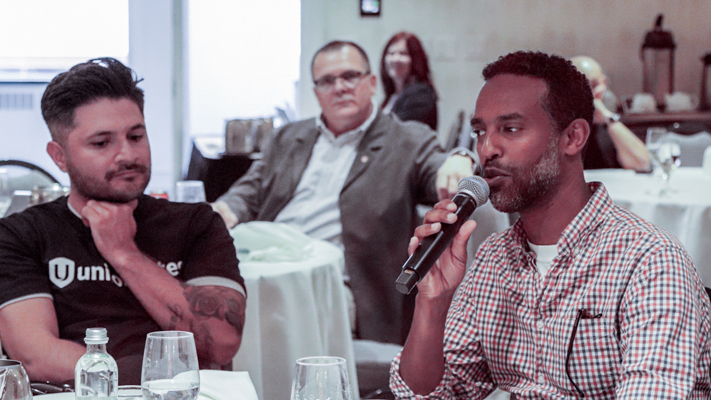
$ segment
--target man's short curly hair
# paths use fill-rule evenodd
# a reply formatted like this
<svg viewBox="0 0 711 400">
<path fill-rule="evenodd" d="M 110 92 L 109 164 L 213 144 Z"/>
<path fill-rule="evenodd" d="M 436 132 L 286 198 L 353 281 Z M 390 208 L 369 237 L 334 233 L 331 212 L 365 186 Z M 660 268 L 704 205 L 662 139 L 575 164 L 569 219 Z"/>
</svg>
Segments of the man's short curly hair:
<svg viewBox="0 0 711 400">
<path fill-rule="evenodd" d="M 77 65 L 53 78 L 43 94 L 41 101 L 42 115 L 52 135 L 53 140 L 63 144 L 66 139 L 66 135 L 75 127 L 74 120 L 76 109 L 100 99 L 107 98 L 116 100 L 126 98 L 134 102 L 143 114 L 144 102 L 143 90 L 136 85 L 142 80 L 137 79 L 133 71 L 114 58 L 97 58 Z"/>
<path fill-rule="evenodd" d="M 483 71 L 484 80 L 488 80 L 498 75 L 509 74 L 539 78 L 545 80 L 548 90 L 542 102 L 543 108 L 555 123 L 558 132 L 562 132 L 574 119 L 583 118 L 591 126 L 594 112 L 593 95 L 587 79 L 570 61 L 556 55 L 550 55 L 540 52 L 534 52 L 518 51 L 501 57 L 496 61 L 486 66 Z"/>
</svg>

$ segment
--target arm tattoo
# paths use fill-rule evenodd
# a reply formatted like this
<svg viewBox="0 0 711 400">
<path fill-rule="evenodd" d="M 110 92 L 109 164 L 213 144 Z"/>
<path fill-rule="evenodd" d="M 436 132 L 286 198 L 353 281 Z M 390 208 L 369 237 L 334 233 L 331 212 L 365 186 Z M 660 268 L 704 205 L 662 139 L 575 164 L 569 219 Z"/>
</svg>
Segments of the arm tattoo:
<svg viewBox="0 0 711 400">
<path fill-rule="evenodd" d="M 226 321 L 231 325 L 241 334 L 243 329 L 245 313 L 245 302 L 244 298 L 233 290 L 228 288 L 217 286 L 197 286 L 187 285 L 184 290 L 184 295 L 189 304 L 190 310 L 197 320 L 205 320 L 211 318 L 216 318 L 220 320 Z"/>
</svg>

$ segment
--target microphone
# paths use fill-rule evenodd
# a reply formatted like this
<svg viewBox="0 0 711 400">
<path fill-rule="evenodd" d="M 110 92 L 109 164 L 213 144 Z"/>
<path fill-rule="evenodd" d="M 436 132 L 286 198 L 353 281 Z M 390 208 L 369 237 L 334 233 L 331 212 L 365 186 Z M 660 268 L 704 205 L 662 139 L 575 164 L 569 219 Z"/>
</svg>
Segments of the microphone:
<svg viewBox="0 0 711 400">
<path fill-rule="evenodd" d="M 396 288 L 400 293 L 409 294 L 416 285 L 427 273 L 444 251 L 465 221 L 469 218 L 476 208 L 486 203 L 489 195 L 489 187 L 485 180 L 478 176 L 471 176 L 461 180 L 458 186 L 458 191 L 452 200 L 458 207 L 456 211 L 457 221 L 452 224 L 442 223 L 441 230 L 437 233 L 424 238 L 416 250 L 408 259 L 402 267 L 402 271 L 395 283 Z"/>
</svg>

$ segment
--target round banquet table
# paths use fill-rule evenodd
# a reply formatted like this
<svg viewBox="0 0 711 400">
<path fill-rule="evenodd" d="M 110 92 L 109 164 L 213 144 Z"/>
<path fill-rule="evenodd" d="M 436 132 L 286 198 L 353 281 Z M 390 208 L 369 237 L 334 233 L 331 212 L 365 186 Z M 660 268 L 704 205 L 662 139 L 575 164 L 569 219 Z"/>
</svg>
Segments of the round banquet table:
<svg viewBox="0 0 711 400">
<path fill-rule="evenodd" d="M 348 307 L 343 280 L 344 257 L 342 251 L 336 246 L 324 241 L 311 239 L 285 225 L 267 222 L 252 222 L 239 225 L 231 230 L 240 260 L 240 272 L 245 280 L 248 298 L 242 342 L 239 350 L 233 361 L 233 371 L 248 371 L 260 399 L 290 399 L 291 385 L 295 363 L 298 358 L 312 356 L 338 356 L 346 359 L 354 395 L 356 400 L 358 389 Z M 274 241 L 277 247 L 265 246 L 263 241 Z M 249 257 L 242 255 L 250 250 Z M 292 239 L 296 242 L 284 244 Z"/>
<path fill-rule="evenodd" d="M 670 180 L 671 193 L 660 194 L 660 189 L 665 186 L 660 176 L 649 174 L 638 174 L 633 171 L 619 169 L 597 170 L 585 170 L 586 182 L 598 181 L 603 183 L 615 204 L 625 208 L 644 219 L 667 230 L 682 243 L 692 258 L 699 274 L 706 287 L 711 287 L 711 247 L 709 243 L 711 236 L 711 176 L 699 168 L 680 168 L 672 173 Z"/>
</svg>

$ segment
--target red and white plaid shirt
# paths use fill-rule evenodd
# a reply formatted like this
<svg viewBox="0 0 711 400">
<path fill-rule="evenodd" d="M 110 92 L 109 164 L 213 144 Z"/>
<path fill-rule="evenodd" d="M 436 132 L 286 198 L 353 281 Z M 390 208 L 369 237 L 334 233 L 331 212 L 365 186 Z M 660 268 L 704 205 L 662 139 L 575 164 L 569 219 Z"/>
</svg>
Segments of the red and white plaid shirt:
<svg viewBox="0 0 711 400">
<path fill-rule="evenodd" d="M 709 300 L 692 262 L 680 243 L 666 232 L 613 204 L 601 183 L 590 183 L 593 197 L 565 230 L 557 244 L 558 254 L 543 281 L 535 266 L 535 255 L 528 248 L 520 222 L 502 233 L 492 236 L 480 249 L 449 310 L 445 335 L 445 375 L 436 390 L 428 396 L 415 396 L 399 375 L 399 355 L 392 364 L 391 387 L 398 398 L 447 399 L 484 399 L 496 386 L 521 398 L 572 399 L 583 397 L 597 399 L 709 399 L 711 394 L 709 371 L 711 355 Z"/>
</svg>

